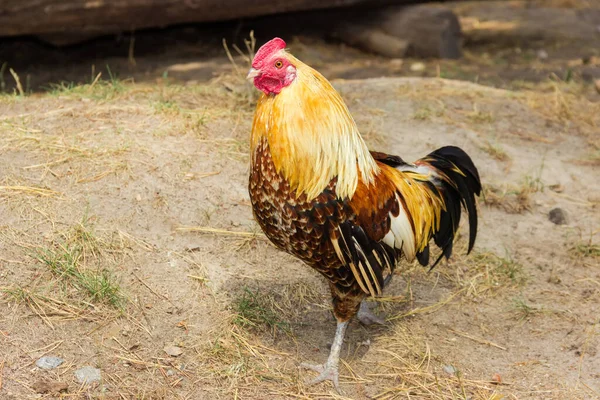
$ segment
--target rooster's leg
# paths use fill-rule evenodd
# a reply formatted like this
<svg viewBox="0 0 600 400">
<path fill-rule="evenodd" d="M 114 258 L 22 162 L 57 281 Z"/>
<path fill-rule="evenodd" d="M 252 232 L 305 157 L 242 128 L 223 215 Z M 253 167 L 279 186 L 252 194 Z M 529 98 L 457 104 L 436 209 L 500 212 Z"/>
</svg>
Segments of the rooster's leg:
<svg viewBox="0 0 600 400">
<path fill-rule="evenodd" d="M 364 299 L 360 304 L 359 310 L 357 314 L 359 321 L 365 325 L 369 325 L 376 324 L 385 325 L 385 320 L 380 317 L 376 315 L 371 311 L 367 305 Z"/>
<path fill-rule="evenodd" d="M 319 376 L 314 379 L 306 383 L 310 385 L 325 381 L 326 380 L 331 380 L 336 390 L 340 393 L 339 384 L 339 375 L 338 371 L 339 363 L 339 356 L 346 329 L 350 321 L 346 321 L 344 322 L 338 322 L 334 339 L 327 362 L 322 365 L 315 365 L 303 363 L 302 362 L 301 367 L 313 370 L 319 373 Z"/>
</svg>

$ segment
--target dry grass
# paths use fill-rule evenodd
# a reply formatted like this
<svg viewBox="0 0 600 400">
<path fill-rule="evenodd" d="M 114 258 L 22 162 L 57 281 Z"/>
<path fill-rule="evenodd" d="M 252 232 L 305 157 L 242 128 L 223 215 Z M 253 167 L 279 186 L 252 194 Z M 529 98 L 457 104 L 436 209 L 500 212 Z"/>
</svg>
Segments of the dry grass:
<svg viewBox="0 0 600 400">
<path fill-rule="evenodd" d="M 49 326 L 53 327 L 56 321 L 73 320 L 103 320 L 115 318 L 123 311 L 126 304 L 126 298 L 120 286 L 119 281 L 114 272 L 120 249 L 112 240 L 97 237 L 90 226 L 84 221 L 61 234 L 50 242 L 48 246 L 31 248 L 29 256 L 38 263 L 36 278 L 25 286 L 14 284 L 2 290 L 15 302 L 25 304 Z"/>
<path fill-rule="evenodd" d="M 537 177 L 526 175 L 522 180 L 521 184 L 517 185 L 511 184 L 496 185 L 492 184 L 484 184 L 482 193 L 483 203 L 489 206 L 500 208 L 507 212 L 512 213 L 519 214 L 532 209 L 532 197 L 535 193 L 542 192 L 545 186 L 541 179 L 541 168 Z"/>
<path fill-rule="evenodd" d="M 227 175 L 230 164 L 243 172 L 247 164 L 247 130 L 255 93 L 239 75 L 222 76 L 207 85 L 181 86 L 164 79 L 153 85 L 103 78 L 105 72 L 86 85 L 61 85 L 49 96 L 32 100 L 33 108 L 0 116 L 0 130 L 4 135 L 2 151 L 28 154 L 27 162 L 12 169 L 0 183 L 0 204 L 19 217 L 19 240 L 11 237 L 0 262 L 20 271 L 19 276 L 0 276 L 3 285 L 2 308 L 18 313 L 17 323 L 28 321 L 26 311 L 57 331 L 82 321 L 92 323 L 90 330 L 99 332 L 97 351 L 110 392 L 122 398 L 200 398 L 198 393 L 216 398 L 340 398 L 328 384 L 308 387 L 303 380 L 313 375 L 297 369 L 298 361 L 324 361 L 327 341 L 334 328 L 327 288 L 287 268 L 290 261 L 272 250 L 254 225 L 239 224 L 236 214 L 252 214 L 242 195 L 245 177 Z M 418 265 L 402 266 L 400 292 L 377 299 L 379 309 L 388 315 L 388 328 L 366 330 L 354 324 L 343 353 L 342 386 L 360 396 L 381 399 L 484 399 L 519 398 L 521 387 L 511 382 L 500 384 L 484 373 L 469 370 L 479 361 L 448 355 L 443 338 L 427 336 L 439 328 L 430 323 L 434 316 L 496 300 L 504 306 L 528 281 L 530 269 L 520 258 L 480 250 L 469 257 L 462 257 L 466 245 L 461 237 L 453 259 L 428 273 Z M 507 117 L 487 107 L 495 101 L 506 101 L 506 92 L 493 90 L 493 95 L 438 82 L 422 84 L 414 95 L 422 106 L 412 117 L 425 120 L 445 119 L 453 126 L 466 126 L 495 139 L 484 144 L 482 150 L 497 161 L 510 161 L 502 146 L 503 135 L 491 136 L 485 130 Z M 517 214 L 532 208 L 532 197 L 544 188 L 540 178 L 527 178 L 515 186 L 486 186 L 485 203 Z M 119 186 L 115 196 L 124 207 L 113 212 L 104 210 L 101 219 L 77 222 L 88 192 L 98 196 Z M 442 333 L 501 352 L 507 346 L 490 335 L 453 328 Z M 516 319 L 543 316 L 545 311 L 523 300 L 509 310 Z M 572 255 L 594 260 L 598 255 L 597 246 L 591 242 L 573 245 Z M 232 182 L 232 193 L 214 192 L 203 198 L 202 185 L 217 187 L 216 180 Z M 27 368 L 16 371 L 11 363 L 10 385 L 34 393 L 14 382 L 28 376 Z M 165 340 L 185 350 L 179 358 L 164 355 Z M 94 389 L 72 387 L 68 396 L 94 396 Z M 365 354 L 365 344 L 352 339 L 364 335 L 374 342 Z M 256 253 L 279 260 L 274 264 L 247 256 Z M 77 115 L 91 121 L 82 134 Z M 15 96 L 0 99 L 16 104 L 29 99 Z M 73 364 L 58 372 L 64 378 L 72 373 Z M 196 191 L 177 196 L 188 185 Z M 191 299 L 181 311 L 176 310 L 185 298 Z M 114 223 L 121 225 L 133 235 L 112 227 Z M 111 323 L 128 329 L 107 330 Z M 576 114 L 563 114 L 577 124 Z M 13 235 L 7 227 L 1 239 Z M 267 267 L 277 267 L 274 279 Z M 205 164 L 199 164 L 210 155 L 215 157 Z M 185 297 L 174 297 L 179 290 L 185 292 Z M 180 147 L 198 145 L 188 152 Z M 148 190 L 128 191 L 129 186 Z M 190 199 L 202 205 L 193 208 Z M 162 145 L 175 143 L 174 150 Z M 156 141 L 158 152 L 149 146 Z M 23 350 L 11 347 L 16 355 Z"/>
<path fill-rule="evenodd" d="M 600 245 L 593 243 L 593 235 L 590 235 L 589 240 L 585 241 L 580 241 L 573 244 L 569 249 L 571 255 L 576 258 L 600 258 Z"/>
<path fill-rule="evenodd" d="M 366 361 L 370 371 L 362 378 L 367 381 L 374 379 L 383 380 L 387 388 L 377 393 L 372 398 L 380 400 L 401 398 L 445 400 L 450 399 L 499 399 L 504 398 L 496 382 L 470 379 L 459 369 L 454 366 L 444 364 L 432 351 L 429 343 L 421 339 L 421 335 L 401 325 L 397 325 L 390 334 L 380 340 L 381 347 L 378 351 L 381 359 L 377 361 Z"/>
<path fill-rule="evenodd" d="M 281 318 L 278 314 L 273 297 L 261 293 L 258 290 L 254 291 L 248 288 L 243 288 L 242 293 L 232 302 L 232 308 L 236 315 L 234 318 L 233 323 L 243 328 L 253 328 L 262 329 L 266 328 L 274 334 L 278 331 L 285 333 L 290 333 L 289 323 Z"/>
<path fill-rule="evenodd" d="M 579 85 L 566 83 L 558 79 L 549 81 L 537 86 L 535 91 L 528 91 L 524 92 L 524 100 L 528 107 L 542 116 L 547 120 L 562 126 L 572 132 L 574 131 L 588 138 L 593 138 L 600 127 L 600 105 L 596 102 L 592 102 L 582 95 L 583 88 Z"/>
<path fill-rule="evenodd" d="M 510 157 L 500 144 L 496 141 L 494 142 L 486 141 L 485 144 L 480 147 L 482 150 L 498 161 L 505 162 L 510 161 Z"/>
</svg>

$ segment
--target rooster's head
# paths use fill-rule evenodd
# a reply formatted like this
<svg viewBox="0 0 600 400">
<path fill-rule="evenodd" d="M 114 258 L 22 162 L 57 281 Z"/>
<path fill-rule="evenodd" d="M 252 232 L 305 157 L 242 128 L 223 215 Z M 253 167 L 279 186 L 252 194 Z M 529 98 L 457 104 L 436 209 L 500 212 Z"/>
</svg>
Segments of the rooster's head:
<svg viewBox="0 0 600 400">
<path fill-rule="evenodd" d="M 252 81 L 257 88 L 268 95 L 275 95 L 280 93 L 282 89 L 290 85 L 296 79 L 296 67 L 291 61 L 285 50 L 286 44 L 284 40 L 276 37 L 263 45 L 258 51 L 253 59 L 252 66 L 248 74 L 247 79 Z"/>
</svg>

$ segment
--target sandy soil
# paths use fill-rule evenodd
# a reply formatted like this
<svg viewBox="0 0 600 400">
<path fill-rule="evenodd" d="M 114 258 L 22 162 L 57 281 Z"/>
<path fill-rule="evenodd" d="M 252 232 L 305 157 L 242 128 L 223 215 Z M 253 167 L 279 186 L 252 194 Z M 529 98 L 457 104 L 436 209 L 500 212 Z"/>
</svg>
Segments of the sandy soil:
<svg viewBox="0 0 600 400">
<path fill-rule="evenodd" d="M 292 399 L 600 399 L 600 212 L 600 95 L 592 80 L 600 78 L 599 50 L 584 41 L 557 43 L 525 40 L 522 46 L 467 46 L 463 61 L 388 60 L 302 34 L 288 41 L 293 52 L 331 77 L 351 109 L 370 148 L 414 160 L 443 145 L 454 144 L 466 149 L 479 168 L 484 186 L 479 235 L 473 254 L 465 256 L 465 237 L 459 237 L 454 258 L 429 272 L 416 265 L 402 264 L 383 298 L 372 300 L 375 311 L 388 319 L 386 327 L 365 327 L 354 321 L 346 335 L 341 372 L 343 395 L 336 394 L 330 384 L 304 385 L 313 373 L 298 368 L 299 363 L 325 361 L 335 327 L 326 283 L 306 266 L 270 245 L 252 218 L 247 191 L 249 133 L 256 93 L 230 66 L 217 40 L 205 40 L 197 29 L 188 26 L 161 33 L 136 33 L 135 59 L 128 57 L 128 38 L 104 39 L 57 51 L 25 38 L 3 42 L 0 54 L 19 75 L 27 95 L 20 97 L 5 67 L 0 77 L 0 106 L 0 399 Z M 86 365 L 100 369 L 102 381 L 83 385 L 73 372 Z M 34 363 L 43 355 L 60 356 L 65 362 L 54 370 L 42 370 Z M 595 6 L 588 0 L 551 0 L 555 7 Z M 549 221 L 549 212 L 557 207 L 566 213 L 565 225 Z M 459 2 L 452 6 L 462 18 L 472 18 L 468 7 Z"/>
<path fill-rule="evenodd" d="M 38 394 L 40 381 L 68 383 L 66 398 L 179 398 L 183 399 L 338 398 L 329 384 L 308 387 L 303 383 L 312 373 L 297 368 L 300 361 L 324 361 L 334 328 L 326 285 L 313 271 L 269 245 L 253 222 L 247 196 L 248 142 L 254 92 L 233 75 L 203 85 L 141 84 L 104 81 L 31 97 L 3 96 L 0 120 L 0 212 L 2 216 L 0 240 L 0 392 L 5 399 L 58 398 L 60 393 Z M 347 398 L 496 399 L 591 399 L 600 395 L 599 319 L 600 269 L 598 243 L 600 184 L 592 177 L 598 174 L 598 105 L 570 93 L 571 87 L 557 85 L 549 92 L 513 92 L 442 79 L 386 78 L 335 83 L 348 103 L 370 147 L 414 160 L 440 145 L 455 144 L 467 149 L 480 169 L 486 196 L 480 201 L 481 225 L 475 252 L 466 258 L 464 240 L 459 241 L 456 258 L 429 273 L 415 265 L 403 265 L 376 309 L 390 321 L 386 327 L 367 328 L 353 321 L 343 349 L 342 387 Z M 88 364 L 102 370 L 101 383 L 84 386 L 75 381 L 73 371 Z M 44 372 L 33 364 L 41 355 L 57 355 L 66 361 L 58 369 Z M 568 224 L 558 226 L 548 220 L 548 212 L 557 206 L 568 212 Z M 107 284 L 85 285 L 86 280 Z"/>
</svg>

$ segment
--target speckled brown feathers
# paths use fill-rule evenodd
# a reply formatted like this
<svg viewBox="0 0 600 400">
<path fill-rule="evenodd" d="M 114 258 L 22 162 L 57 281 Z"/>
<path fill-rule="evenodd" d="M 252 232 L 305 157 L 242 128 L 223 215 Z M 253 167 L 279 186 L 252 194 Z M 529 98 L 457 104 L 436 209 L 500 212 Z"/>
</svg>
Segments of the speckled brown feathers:
<svg viewBox="0 0 600 400">
<path fill-rule="evenodd" d="M 456 164 L 443 157 L 448 152 L 441 149 L 420 160 L 417 165 L 405 163 L 398 157 L 375 152 L 380 172 L 373 184 L 366 184 L 360 178 L 352 198 L 339 198 L 336 192 L 337 178 L 333 178 L 318 196 L 312 199 L 292 189 L 289 183 L 275 168 L 267 138 L 262 138 L 254 148 L 249 184 L 249 190 L 255 218 L 267 236 L 277 247 L 297 257 L 326 277 L 330 285 L 336 318 L 341 321 L 349 320 L 357 311 L 361 301 L 368 295 L 380 295 L 393 273 L 394 267 L 403 254 L 409 260 L 416 256 L 423 265 L 429 265 L 429 242 L 432 238 L 443 251 L 441 255 L 450 256 L 451 246 L 460 216 L 460 209 L 463 203 L 470 212 L 472 238 L 476 234 L 476 211 L 474 207 L 474 196 L 480 189 L 476 169 L 469 171 L 468 160 L 453 160 L 467 172 L 463 172 Z M 435 166 L 443 167 L 439 172 Z"/>
<path fill-rule="evenodd" d="M 347 203 L 338 199 L 335 192 L 336 178 L 314 199 L 308 201 L 305 193 L 299 194 L 290 189 L 290 184 L 275 169 L 267 140 L 262 140 L 255 149 L 255 161 L 251 167 L 249 186 L 249 191 L 255 218 L 268 238 L 279 248 L 299 258 L 325 276 L 329 281 L 336 306 L 336 317 L 341 320 L 348 320 L 355 314 L 364 295 L 355 283 L 350 269 L 342 264 L 335 251 L 331 239 L 337 239 L 339 233 L 337 229 L 340 225 L 355 218 L 352 210 Z"/>
</svg>

